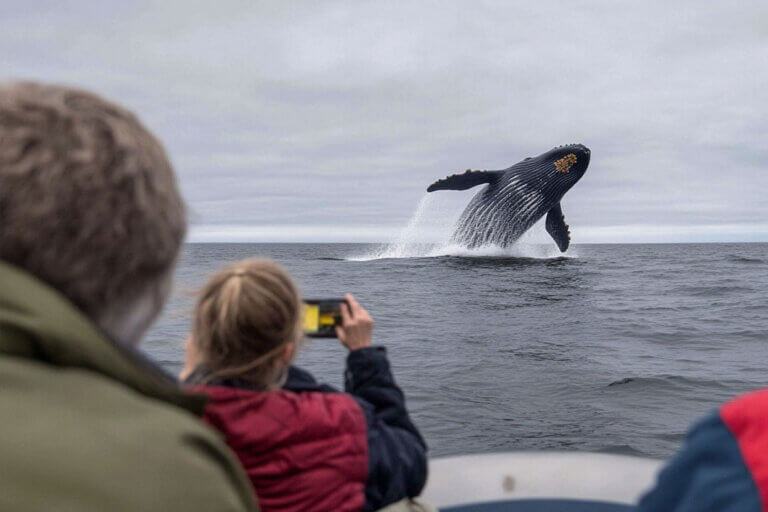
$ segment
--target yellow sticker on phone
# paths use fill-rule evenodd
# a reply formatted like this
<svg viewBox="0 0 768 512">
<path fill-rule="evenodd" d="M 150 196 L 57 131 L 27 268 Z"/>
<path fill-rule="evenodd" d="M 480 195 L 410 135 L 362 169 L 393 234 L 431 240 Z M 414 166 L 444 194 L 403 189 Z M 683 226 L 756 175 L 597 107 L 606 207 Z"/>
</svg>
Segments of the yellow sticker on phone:
<svg viewBox="0 0 768 512">
<path fill-rule="evenodd" d="M 318 331 L 320 326 L 320 309 L 318 305 L 314 304 L 304 304 L 303 325 L 303 331 L 306 333 L 313 333 Z"/>
</svg>

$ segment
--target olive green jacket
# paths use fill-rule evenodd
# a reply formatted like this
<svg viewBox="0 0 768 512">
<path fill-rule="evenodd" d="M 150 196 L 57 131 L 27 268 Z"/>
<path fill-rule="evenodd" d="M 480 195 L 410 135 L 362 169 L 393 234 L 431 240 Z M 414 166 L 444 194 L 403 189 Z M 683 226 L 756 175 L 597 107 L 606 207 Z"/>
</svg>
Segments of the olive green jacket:
<svg viewBox="0 0 768 512">
<path fill-rule="evenodd" d="M 198 420 L 206 401 L 202 396 L 183 394 L 167 376 L 134 351 L 114 343 L 59 294 L 25 272 L 0 262 L 0 511 L 112 512 L 167 511 L 236 511 L 257 510 L 250 483 L 221 438 Z"/>
</svg>

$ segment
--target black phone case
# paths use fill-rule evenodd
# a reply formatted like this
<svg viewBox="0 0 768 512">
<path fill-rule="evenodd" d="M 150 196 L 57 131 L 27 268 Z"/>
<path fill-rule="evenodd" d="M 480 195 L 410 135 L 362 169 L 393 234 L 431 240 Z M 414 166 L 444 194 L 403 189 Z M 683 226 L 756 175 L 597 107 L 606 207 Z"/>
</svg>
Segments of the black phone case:
<svg viewBox="0 0 768 512">
<path fill-rule="evenodd" d="M 341 325 L 341 320 L 340 303 L 346 303 L 346 299 L 303 299 L 304 303 L 318 306 L 320 314 L 334 313 L 334 324 L 331 326 L 322 326 L 317 332 L 311 333 L 305 333 L 306 337 L 317 338 L 336 338 L 335 326 Z"/>
</svg>

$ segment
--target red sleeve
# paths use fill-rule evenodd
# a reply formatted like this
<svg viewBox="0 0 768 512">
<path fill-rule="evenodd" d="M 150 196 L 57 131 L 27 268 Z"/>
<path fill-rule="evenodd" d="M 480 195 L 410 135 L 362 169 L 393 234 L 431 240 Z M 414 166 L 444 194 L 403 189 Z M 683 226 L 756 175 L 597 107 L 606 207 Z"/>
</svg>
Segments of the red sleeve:
<svg viewBox="0 0 768 512">
<path fill-rule="evenodd" d="M 744 461 L 752 476 L 757 488 L 764 511 L 768 511 L 768 447 L 768 389 L 745 395 L 723 406 L 720 412 L 721 418 L 737 440 Z"/>
</svg>

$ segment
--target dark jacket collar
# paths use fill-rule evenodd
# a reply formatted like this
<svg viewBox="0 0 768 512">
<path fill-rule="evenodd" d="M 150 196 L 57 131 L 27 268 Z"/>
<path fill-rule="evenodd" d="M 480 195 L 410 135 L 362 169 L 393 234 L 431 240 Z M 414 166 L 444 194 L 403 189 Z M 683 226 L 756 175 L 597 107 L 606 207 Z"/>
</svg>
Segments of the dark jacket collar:
<svg viewBox="0 0 768 512">
<path fill-rule="evenodd" d="M 208 380 L 211 373 L 210 369 L 204 365 L 200 365 L 194 369 L 190 375 L 185 379 L 184 383 L 188 385 L 205 385 L 243 389 L 251 391 L 266 391 L 263 387 L 247 379 L 237 378 L 218 379 Z M 307 371 L 295 366 L 289 366 L 287 379 L 282 389 L 287 391 L 298 392 L 312 391 L 319 392 L 334 392 L 338 390 L 328 385 L 318 383 L 312 375 Z"/>
<path fill-rule="evenodd" d="M 95 372 L 117 381 L 146 396 L 172 404 L 200 415 L 206 403 L 205 397 L 182 392 L 171 377 L 133 348 L 124 346 L 112 340 L 68 301 L 64 296 L 26 272 L 0 261 L 0 355 L 21 357 L 57 366 L 79 368 Z"/>
</svg>

